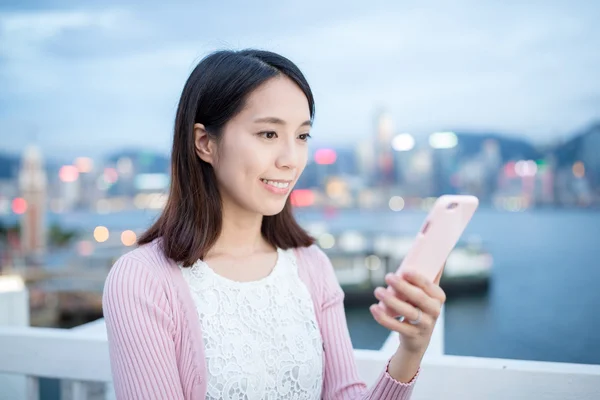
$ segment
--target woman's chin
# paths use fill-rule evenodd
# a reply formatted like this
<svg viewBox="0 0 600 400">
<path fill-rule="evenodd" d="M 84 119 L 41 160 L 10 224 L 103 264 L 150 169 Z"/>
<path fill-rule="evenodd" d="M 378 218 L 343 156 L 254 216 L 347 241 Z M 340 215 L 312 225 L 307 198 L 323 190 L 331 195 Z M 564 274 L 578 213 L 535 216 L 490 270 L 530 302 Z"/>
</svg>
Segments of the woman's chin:
<svg viewBox="0 0 600 400">
<path fill-rule="evenodd" d="M 281 203 L 283 204 L 277 205 L 263 205 L 261 208 L 260 213 L 264 216 L 273 216 L 278 214 L 283 210 L 285 206 L 285 202 Z"/>
</svg>

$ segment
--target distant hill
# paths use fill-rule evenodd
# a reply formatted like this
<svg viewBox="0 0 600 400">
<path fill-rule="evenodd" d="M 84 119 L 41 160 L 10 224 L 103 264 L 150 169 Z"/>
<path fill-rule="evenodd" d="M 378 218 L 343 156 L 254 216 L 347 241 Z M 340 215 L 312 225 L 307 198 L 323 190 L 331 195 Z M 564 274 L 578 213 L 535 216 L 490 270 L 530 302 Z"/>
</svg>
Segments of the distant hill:
<svg viewBox="0 0 600 400">
<path fill-rule="evenodd" d="M 600 121 L 598 121 L 585 128 L 564 143 L 552 150 L 552 154 L 554 155 L 559 166 L 569 165 L 578 160 L 582 152 L 584 146 L 586 146 L 600 143 L 600 140 L 588 140 L 594 135 L 600 135 Z M 595 150 L 595 153 L 600 153 L 600 148 L 595 149 L 585 149 L 588 150 Z"/>
<path fill-rule="evenodd" d="M 16 178 L 20 164 L 20 159 L 15 155 L 3 153 L 0 153 L 0 179 L 11 179 Z"/>
<path fill-rule="evenodd" d="M 131 159 L 135 167 L 136 173 L 167 173 L 170 166 L 170 156 L 153 151 L 134 149 L 125 149 L 120 151 L 109 154 L 106 158 L 107 161 L 111 163 L 116 163 L 121 157 L 126 157 Z"/>
<path fill-rule="evenodd" d="M 474 156 L 480 152 L 485 141 L 491 139 L 495 140 L 498 144 L 503 162 L 511 160 L 526 159 L 535 159 L 544 156 L 532 143 L 525 139 L 512 138 L 501 134 L 495 133 L 461 132 L 456 132 L 460 144 L 458 154 L 460 158 L 469 158 Z"/>
</svg>

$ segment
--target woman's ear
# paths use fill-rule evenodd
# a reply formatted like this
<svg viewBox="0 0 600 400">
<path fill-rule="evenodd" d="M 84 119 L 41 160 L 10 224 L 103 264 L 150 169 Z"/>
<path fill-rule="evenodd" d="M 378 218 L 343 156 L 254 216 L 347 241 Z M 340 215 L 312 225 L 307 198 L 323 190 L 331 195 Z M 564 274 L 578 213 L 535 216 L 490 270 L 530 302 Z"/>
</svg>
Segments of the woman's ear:
<svg viewBox="0 0 600 400">
<path fill-rule="evenodd" d="M 208 163 L 212 165 L 215 159 L 215 153 L 216 149 L 214 140 L 212 140 L 208 134 L 204 125 L 199 123 L 194 123 L 194 137 L 195 151 L 199 158 Z"/>
</svg>

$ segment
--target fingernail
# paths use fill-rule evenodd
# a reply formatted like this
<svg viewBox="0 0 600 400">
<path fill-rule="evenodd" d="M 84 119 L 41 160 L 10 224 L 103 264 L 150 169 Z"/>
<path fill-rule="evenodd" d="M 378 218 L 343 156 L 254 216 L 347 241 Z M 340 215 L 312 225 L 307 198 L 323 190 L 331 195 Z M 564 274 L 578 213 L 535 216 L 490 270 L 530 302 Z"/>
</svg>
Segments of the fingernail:
<svg viewBox="0 0 600 400">
<path fill-rule="evenodd" d="M 386 294 L 386 293 L 385 289 L 379 287 L 379 288 L 376 289 L 375 292 L 376 297 L 380 298 L 384 298 Z"/>
<path fill-rule="evenodd" d="M 392 282 L 393 282 L 397 281 L 397 277 L 393 274 L 390 273 L 386 275 L 386 280 Z"/>
<path fill-rule="evenodd" d="M 377 311 L 377 305 L 373 304 L 375 305 L 371 305 L 370 307 L 370 311 L 373 313 L 376 313 Z"/>
</svg>

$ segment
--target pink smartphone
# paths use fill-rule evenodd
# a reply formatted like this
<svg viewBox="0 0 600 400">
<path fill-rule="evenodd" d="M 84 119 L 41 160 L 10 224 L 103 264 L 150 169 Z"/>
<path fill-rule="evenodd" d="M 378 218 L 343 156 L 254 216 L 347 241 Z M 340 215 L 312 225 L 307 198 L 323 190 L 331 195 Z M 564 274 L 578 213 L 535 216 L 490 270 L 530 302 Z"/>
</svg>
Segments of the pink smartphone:
<svg viewBox="0 0 600 400">
<path fill-rule="evenodd" d="M 399 275 L 406 271 L 416 271 L 422 274 L 428 279 L 432 281 L 437 277 L 451 252 L 457 243 L 479 205 L 477 197 L 469 195 L 443 195 L 437 199 L 425 220 L 411 248 L 403 260 L 395 274 Z"/>
</svg>

